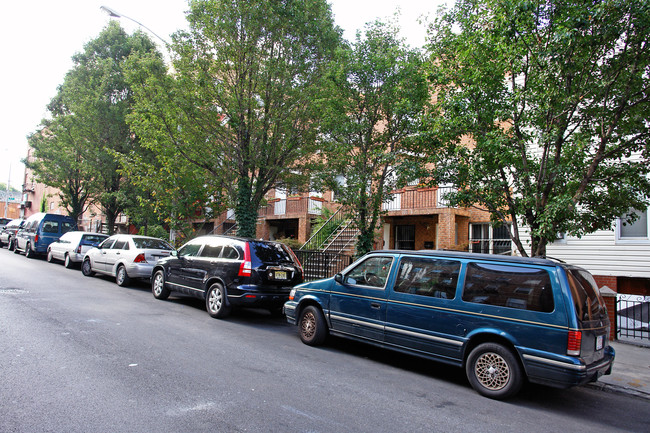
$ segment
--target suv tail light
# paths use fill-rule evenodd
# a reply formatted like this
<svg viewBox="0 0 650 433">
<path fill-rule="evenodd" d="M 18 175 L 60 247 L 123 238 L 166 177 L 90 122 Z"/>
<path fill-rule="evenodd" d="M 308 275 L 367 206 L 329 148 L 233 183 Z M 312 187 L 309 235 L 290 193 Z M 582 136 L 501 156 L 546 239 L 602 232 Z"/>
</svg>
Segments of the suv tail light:
<svg viewBox="0 0 650 433">
<path fill-rule="evenodd" d="M 572 356 L 580 356 L 581 348 L 581 343 L 582 335 L 581 331 L 569 331 L 568 336 L 567 355 Z"/>
<path fill-rule="evenodd" d="M 143 253 L 141 253 L 137 255 L 134 260 L 134 263 L 146 263 L 145 254 Z"/>
<path fill-rule="evenodd" d="M 244 256 L 243 261 L 240 266 L 238 276 L 242 276 L 246 277 L 251 276 L 252 271 L 252 267 L 250 249 L 248 242 L 246 242 L 244 248 Z"/>
<path fill-rule="evenodd" d="M 283 244 L 283 248 L 290 254 L 293 259 L 295 263 L 299 269 L 302 275 L 304 275 L 304 271 L 302 266 L 298 258 L 295 254 L 291 248 Z"/>
</svg>

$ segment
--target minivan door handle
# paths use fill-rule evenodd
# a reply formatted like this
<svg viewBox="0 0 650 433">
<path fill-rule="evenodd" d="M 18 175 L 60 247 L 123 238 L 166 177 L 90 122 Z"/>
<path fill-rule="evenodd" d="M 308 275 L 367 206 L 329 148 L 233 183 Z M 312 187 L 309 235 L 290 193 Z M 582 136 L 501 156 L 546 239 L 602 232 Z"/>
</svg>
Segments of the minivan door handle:
<svg viewBox="0 0 650 433">
<path fill-rule="evenodd" d="M 379 303 L 374 303 L 374 302 L 370 304 L 371 308 L 374 309 L 380 309 L 381 307 Z"/>
</svg>

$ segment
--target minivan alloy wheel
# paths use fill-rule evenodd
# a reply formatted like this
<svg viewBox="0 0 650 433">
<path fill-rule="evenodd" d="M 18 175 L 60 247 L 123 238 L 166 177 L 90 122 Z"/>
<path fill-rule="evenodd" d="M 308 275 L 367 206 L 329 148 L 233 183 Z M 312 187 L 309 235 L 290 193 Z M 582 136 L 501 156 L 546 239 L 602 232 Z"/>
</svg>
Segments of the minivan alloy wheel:
<svg viewBox="0 0 650 433">
<path fill-rule="evenodd" d="M 320 345 L 325 341 L 328 332 L 324 316 L 320 309 L 314 306 L 308 306 L 301 312 L 298 325 L 299 325 L 299 334 L 302 342 L 308 345 Z"/>
<path fill-rule="evenodd" d="M 474 348 L 467 359 L 466 366 L 466 372 L 469 382 L 476 391 L 485 396 L 497 399 L 505 399 L 517 393 L 523 384 L 523 374 L 519 363 L 512 351 L 500 344 L 496 343 L 483 343 Z"/>
</svg>

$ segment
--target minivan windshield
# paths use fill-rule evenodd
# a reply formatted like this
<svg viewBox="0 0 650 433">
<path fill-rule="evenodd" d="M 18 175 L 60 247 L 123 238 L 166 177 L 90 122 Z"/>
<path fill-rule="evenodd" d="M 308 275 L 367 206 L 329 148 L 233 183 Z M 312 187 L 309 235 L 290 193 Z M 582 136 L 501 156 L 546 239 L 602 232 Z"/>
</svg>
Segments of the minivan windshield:
<svg viewBox="0 0 650 433">
<path fill-rule="evenodd" d="M 588 321 L 600 319 L 607 316 L 604 302 L 598 291 L 596 282 L 591 274 L 583 269 L 575 268 L 565 268 L 572 294 L 575 308 L 578 318 L 583 321 Z"/>
</svg>

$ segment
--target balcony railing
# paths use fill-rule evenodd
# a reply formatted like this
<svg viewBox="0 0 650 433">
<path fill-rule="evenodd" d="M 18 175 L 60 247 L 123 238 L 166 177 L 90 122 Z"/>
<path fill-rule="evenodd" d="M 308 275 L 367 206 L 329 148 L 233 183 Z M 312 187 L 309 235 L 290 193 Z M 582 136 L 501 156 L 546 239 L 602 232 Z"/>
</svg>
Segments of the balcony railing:
<svg viewBox="0 0 650 433">
<path fill-rule="evenodd" d="M 382 205 L 382 210 L 387 211 L 396 211 L 410 209 L 421 209 L 442 208 L 449 207 L 449 200 L 446 198 L 447 194 L 457 191 L 452 187 L 440 187 L 438 188 L 431 188 L 407 190 L 393 193 L 391 201 L 387 202 Z"/>
<path fill-rule="evenodd" d="M 291 197 L 286 199 L 274 199 L 270 200 L 267 206 L 260 207 L 258 211 L 258 217 L 262 217 L 281 216 L 285 215 L 290 216 L 307 215 L 321 215 L 324 200 L 318 198 L 306 197 Z"/>
</svg>

